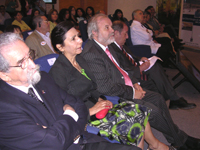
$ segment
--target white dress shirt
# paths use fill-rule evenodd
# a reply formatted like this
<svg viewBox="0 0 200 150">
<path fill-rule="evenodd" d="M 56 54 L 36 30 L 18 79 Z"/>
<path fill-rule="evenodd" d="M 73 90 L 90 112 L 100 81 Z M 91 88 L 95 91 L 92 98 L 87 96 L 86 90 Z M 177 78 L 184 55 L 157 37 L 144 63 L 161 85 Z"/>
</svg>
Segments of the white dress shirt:
<svg viewBox="0 0 200 150">
<path fill-rule="evenodd" d="M 5 13 L 3 16 L 1 12 L 0 14 L 0 25 L 4 25 L 4 21 L 7 19 L 11 18 L 9 14 L 6 12 Z"/>
<path fill-rule="evenodd" d="M 43 34 L 36 30 L 38 33 L 44 40 L 52 51 L 54 53 L 55 53 L 51 43 L 51 40 L 49 36 L 50 36 L 50 34 L 48 31 L 45 36 L 44 34 Z"/>
<path fill-rule="evenodd" d="M 151 30 L 149 30 L 146 28 L 139 22 L 135 20 L 133 20 L 131 27 L 130 25 L 131 38 L 133 45 L 149 45 L 151 48 L 151 53 L 156 54 L 159 48 L 160 46 L 161 48 L 161 44 L 157 43 L 154 42 L 152 37 L 153 33 Z"/>
</svg>

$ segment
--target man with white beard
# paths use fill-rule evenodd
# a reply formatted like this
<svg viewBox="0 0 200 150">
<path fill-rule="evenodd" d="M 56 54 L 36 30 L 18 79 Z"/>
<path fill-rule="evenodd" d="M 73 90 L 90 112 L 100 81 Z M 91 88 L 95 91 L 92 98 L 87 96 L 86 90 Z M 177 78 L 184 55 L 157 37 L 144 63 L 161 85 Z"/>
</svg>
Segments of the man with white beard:
<svg viewBox="0 0 200 150">
<path fill-rule="evenodd" d="M 88 117 L 89 115 L 89 111 L 81 100 L 68 94 L 59 88 L 48 74 L 43 72 L 39 73 L 39 67 L 33 63 L 31 52 L 28 47 L 18 35 L 14 33 L 4 33 L 0 35 L 0 112 L 0 149 L 19 150 L 25 149 L 30 150 L 87 150 L 92 150 L 94 149 L 99 150 L 108 149 L 117 150 L 121 149 L 130 150 L 132 149 L 139 150 L 139 148 L 131 146 L 111 143 L 96 135 L 91 134 L 85 131 Z"/>
</svg>

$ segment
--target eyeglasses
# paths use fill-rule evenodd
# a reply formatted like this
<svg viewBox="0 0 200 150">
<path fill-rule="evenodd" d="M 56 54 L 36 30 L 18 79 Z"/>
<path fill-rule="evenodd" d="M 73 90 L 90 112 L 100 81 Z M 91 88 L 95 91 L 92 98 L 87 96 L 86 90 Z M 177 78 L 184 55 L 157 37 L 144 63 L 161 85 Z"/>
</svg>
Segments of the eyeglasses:
<svg viewBox="0 0 200 150">
<path fill-rule="evenodd" d="M 28 56 L 23 58 L 23 59 L 18 62 L 20 64 L 16 66 L 8 66 L 11 67 L 21 67 L 21 69 L 26 69 L 29 63 L 29 59 L 34 60 L 35 58 L 35 51 L 31 49 L 30 48 L 29 55 Z"/>
</svg>

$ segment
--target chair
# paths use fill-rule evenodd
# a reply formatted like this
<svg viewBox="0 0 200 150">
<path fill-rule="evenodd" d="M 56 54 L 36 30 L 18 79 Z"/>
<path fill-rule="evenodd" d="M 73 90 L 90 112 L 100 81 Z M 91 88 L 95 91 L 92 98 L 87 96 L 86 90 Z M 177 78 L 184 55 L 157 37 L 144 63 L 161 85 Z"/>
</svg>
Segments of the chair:
<svg viewBox="0 0 200 150">
<path fill-rule="evenodd" d="M 4 26 L 6 27 L 10 25 L 11 25 L 14 20 L 14 18 L 8 18 L 10 19 L 6 19 L 4 22 Z"/>
<path fill-rule="evenodd" d="M 23 17 L 22 20 L 28 25 L 29 25 L 31 18 L 31 16 L 25 16 L 27 17 Z"/>
<path fill-rule="evenodd" d="M 83 42 L 84 42 L 88 39 L 87 28 L 87 24 L 88 24 L 87 20 L 83 20 L 79 22 L 79 27 L 81 34 Z"/>
<path fill-rule="evenodd" d="M 41 65 L 40 66 L 40 71 L 44 71 L 48 73 L 50 70 L 52 66 L 55 62 L 59 55 L 60 54 L 48 54 L 50 55 L 46 55 L 35 60 L 34 59 L 35 64 Z"/>
<path fill-rule="evenodd" d="M 26 38 L 35 30 L 28 30 L 30 31 L 25 31 L 21 34 L 23 34 L 23 38 L 25 42 Z"/>
<path fill-rule="evenodd" d="M 0 25 L 0 29 L 3 33 L 4 32 L 5 26 L 4 25 Z"/>
<path fill-rule="evenodd" d="M 141 57 L 146 57 L 148 58 L 153 56 L 152 52 L 151 54 L 151 49 L 149 45 L 133 45 L 131 39 L 130 28 L 129 24 L 127 24 L 128 28 L 128 39 L 126 39 L 126 44 L 134 55 Z"/>
<path fill-rule="evenodd" d="M 50 70 L 52 66 L 56 60 L 58 58 L 59 54 L 50 54 L 39 58 L 35 60 L 34 59 L 35 64 L 41 65 L 40 66 L 40 71 L 44 71 L 48 73 Z M 98 134 L 99 130 L 99 129 L 95 127 L 87 126 L 87 130 L 89 133 Z M 119 97 L 115 96 L 107 96 L 105 97 L 113 103 L 113 104 L 117 104 L 119 99 Z M 109 139 L 105 137 L 105 139 L 106 139 L 112 143 L 119 143 L 118 141 L 114 140 L 109 140 Z"/>
</svg>

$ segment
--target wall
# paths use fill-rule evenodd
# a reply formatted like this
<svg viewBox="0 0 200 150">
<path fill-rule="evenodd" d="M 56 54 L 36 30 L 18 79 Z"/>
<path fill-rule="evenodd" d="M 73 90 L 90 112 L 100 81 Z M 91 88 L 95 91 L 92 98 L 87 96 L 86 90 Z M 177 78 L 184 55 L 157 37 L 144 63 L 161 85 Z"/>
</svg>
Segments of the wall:
<svg viewBox="0 0 200 150">
<path fill-rule="evenodd" d="M 133 19 L 132 18 L 131 15 L 133 10 L 138 9 L 144 10 L 147 6 L 151 5 L 155 7 L 154 8 L 156 7 L 156 0 L 108 0 L 108 9 L 107 13 L 108 15 L 110 14 L 114 14 L 115 10 L 117 9 L 121 9 L 123 12 L 124 17 L 125 17 L 129 20 Z"/>
</svg>

